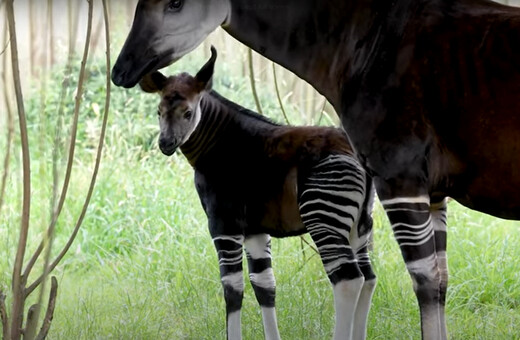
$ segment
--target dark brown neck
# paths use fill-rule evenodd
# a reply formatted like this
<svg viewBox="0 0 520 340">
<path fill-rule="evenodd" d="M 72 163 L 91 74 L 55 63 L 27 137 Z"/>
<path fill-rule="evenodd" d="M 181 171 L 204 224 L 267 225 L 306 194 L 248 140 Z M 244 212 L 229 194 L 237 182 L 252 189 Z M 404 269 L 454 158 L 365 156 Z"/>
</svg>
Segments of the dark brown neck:
<svg viewBox="0 0 520 340">
<path fill-rule="evenodd" d="M 203 95 L 200 105 L 201 109 L 201 119 L 198 125 L 188 140 L 181 146 L 181 150 L 192 166 L 196 168 L 205 164 L 217 161 L 223 157 L 219 152 L 230 152 L 239 148 L 244 148 L 245 143 L 250 143 L 251 139 L 244 136 L 253 136 L 260 135 L 277 124 L 262 116 L 226 99 L 214 91 L 212 91 Z"/>
<path fill-rule="evenodd" d="M 311 84 L 335 106 L 339 106 L 340 96 L 340 86 L 342 79 L 348 72 L 351 64 L 357 62 L 355 51 L 357 45 L 371 29 L 376 13 L 372 13 L 373 3 L 379 0 L 356 1 L 334 0 L 323 1 L 313 0 L 266 0 L 255 2 L 248 0 L 232 0 L 230 21 L 223 28 L 234 37 L 257 52 L 290 70 Z"/>
</svg>

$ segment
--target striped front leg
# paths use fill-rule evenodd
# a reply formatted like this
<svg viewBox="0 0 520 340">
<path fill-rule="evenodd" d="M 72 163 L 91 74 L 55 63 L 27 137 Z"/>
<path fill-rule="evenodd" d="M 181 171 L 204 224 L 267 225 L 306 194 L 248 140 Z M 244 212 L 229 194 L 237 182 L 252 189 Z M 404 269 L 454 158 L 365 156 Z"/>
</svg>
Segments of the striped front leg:
<svg viewBox="0 0 520 340">
<path fill-rule="evenodd" d="M 432 220 L 435 237 L 435 245 L 440 277 L 440 307 L 441 329 L 441 334 L 447 334 L 445 318 L 445 309 L 446 297 L 448 282 L 448 270 L 447 255 L 446 251 L 447 247 L 447 200 L 443 199 L 442 201 L 431 204 L 430 208 L 432 216 Z"/>
<path fill-rule="evenodd" d="M 333 286 L 336 322 L 335 321 L 334 339 L 351 339 L 355 326 L 354 321 L 359 297 L 364 283 L 364 277 L 360 269 L 351 245 L 350 238 L 352 228 L 359 218 L 365 195 L 365 174 L 358 164 L 351 157 L 336 155 L 325 159 L 312 169 L 311 173 L 301 182 L 299 199 L 300 211 L 304 225 L 309 232 L 318 249 L 327 274 Z M 364 335 L 364 331 L 356 333 Z M 366 325 L 365 321 L 362 326 Z"/>
<path fill-rule="evenodd" d="M 243 259 L 243 247 L 244 237 L 240 235 L 229 236 L 227 235 L 213 237 L 214 244 L 216 248 L 218 256 L 221 280 L 223 288 L 226 308 L 227 339 L 232 340 L 237 340 L 242 338 L 241 333 L 241 320 L 240 313 L 242 305 L 244 287 L 242 263 Z"/>
<path fill-rule="evenodd" d="M 249 277 L 257 299 L 262 311 L 262 316 L 264 328 L 265 340 L 276 340 L 280 339 L 275 308 L 275 292 L 276 286 L 271 261 L 271 240 L 269 235 L 265 234 L 257 234 L 259 235 L 248 236 L 245 241 L 245 247 L 247 256 L 249 272 Z"/>
<path fill-rule="evenodd" d="M 447 338 L 446 329 L 444 322 L 444 310 L 441 306 L 442 299 L 441 294 L 441 275 L 436 247 L 434 225 L 430 205 L 430 199 L 428 195 L 386 198 L 380 195 L 381 202 L 389 218 L 396 239 L 400 247 L 407 268 L 412 278 L 414 289 L 420 308 L 422 336 L 424 340 L 439 340 Z"/>
</svg>

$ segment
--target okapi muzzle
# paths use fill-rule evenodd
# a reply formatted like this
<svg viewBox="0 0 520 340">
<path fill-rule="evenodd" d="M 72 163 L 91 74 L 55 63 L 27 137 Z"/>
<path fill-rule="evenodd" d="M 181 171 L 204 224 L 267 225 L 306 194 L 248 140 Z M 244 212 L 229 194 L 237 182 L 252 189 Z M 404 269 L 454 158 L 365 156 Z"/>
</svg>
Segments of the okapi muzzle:
<svg viewBox="0 0 520 340">
<path fill-rule="evenodd" d="M 173 62 L 171 57 L 173 50 L 165 50 L 161 51 L 161 28 L 159 23 L 161 19 L 161 14 L 153 11 L 149 4 L 139 2 L 137 7 L 133 24 L 130 32 L 112 70 L 112 80 L 115 85 L 130 88 L 135 86 L 144 75 L 158 69 L 166 66 Z"/>
<path fill-rule="evenodd" d="M 162 136 L 162 134 L 159 138 L 158 145 L 159 143 L 159 148 L 164 155 L 169 156 L 173 155 L 177 149 L 179 145 L 178 140 L 174 137 L 166 136 Z"/>
<path fill-rule="evenodd" d="M 112 69 L 112 80 L 115 85 L 127 88 L 133 87 L 146 75 L 169 65 L 173 63 L 194 49 L 217 27 L 226 21 L 230 9 L 229 0 L 199 0 L 195 1 L 175 0 L 140 0 L 137 6 L 132 27 L 118 58 Z"/>
</svg>

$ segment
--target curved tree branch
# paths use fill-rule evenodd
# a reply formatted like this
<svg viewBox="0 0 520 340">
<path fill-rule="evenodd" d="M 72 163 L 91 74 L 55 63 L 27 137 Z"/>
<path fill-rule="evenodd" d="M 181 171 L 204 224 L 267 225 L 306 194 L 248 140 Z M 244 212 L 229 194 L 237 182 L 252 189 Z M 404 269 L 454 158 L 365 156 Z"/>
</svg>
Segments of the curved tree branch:
<svg viewBox="0 0 520 340">
<path fill-rule="evenodd" d="M 247 49 L 248 53 L 248 58 L 249 76 L 250 80 L 251 88 L 257 109 L 258 113 L 263 115 L 263 113 L 260 102 L 258 96 L 256 88 L 254 73 L 253 60 L 251 47 Z"/>
<path fill-rule="evenodd" d="M 110 106 L 111 84 L 110 73 L 110 31 L 108 11 L 106 0 L 103 1 L 105 24 L 106 46 L 106 84 L 107 92 L 105 102 L 104 113 L 102 125 L 94 169 L 87 195 L 83 207 L 72 234 L 63 249 L 52 263 L 48 266 L 47 273 L 50 273 L 57 265 L 69 250 L 77 234 L 85 216 L 93 191 L 97 177 L 102 154 L 108 119 L 108 115 Z M 30 294 L 44 279 L 44 274 L 37 278 L 26 290 L 26 296 Z"/>
<path fill-rule="evenodd" d="M 52 216 L 52 219 L 44 238 L 51 239 L 59 216 L 63 207 L 67 194 L 72 171 L 72 167 L 75 151 L 79 112 L 83 90 L 83 86 L 85 78 L 85 72 L 89 51 L 92 24 L 93 0 L 87 0 L 89 4 L 86 39 L 81 65 L 76 93 L 73 120 L 71 128 L 71 134 L 68 158 L 65 176 L 58 204 Z M 40 244 L 28 263 L 25 269 L 23 277 L 26 281 L 36 261 L 45 247 L 45 239 Z"/>
<path fill-rule="evenodd" d="M 26 340 L 30 340 L 34 339 L 36 331 L 38 321 L 38 317 L 40 308 L 40 304 L 34 304 L 29 307 L 27 314 L 27 318 L 25 326 L 23 333 L 23 339 Z"/>
<path fill-rule="evenodd" d="M 275 67 L 275 63 L 273 61 L 272 66 L 274 81 L 275 89 L 277 96 L 278 102 L 284 118 L 286 123 L 289 124 L 290 124 L 289 120 L 286 113 L 283 103 L 280 93 L 278 85 L 277 76 Z"/>
<path fill-rule="evenodd" d="M 320 110 L 320 114 L 317 122 L 316 125 L 319 125 L 320 124 L 324 114 L 326 105 L 327 104 L 327 100 L 324 96 L 324 100 L 321 111 Z"/>
<path fill-rule="evenodd" d="M 3 55 L 7 50 L 9 46 L 9 42 L 8 40 L 5 44 L 4 48 L 0 51 L 0 55 Z"/>
<path fill-rule="evenodd" d="M 14 0 L 7 0 L 6 4 L 6 8 L 11 44 L 11 54 L 13 74 L 13 80 L 15 91 L 18 111 L 20 135 L 22 151 L 23 185 L 23 192 L 21 224 L 19 240 L 13 270 L 12 282 L 13 292 L 11 331 L 11 339 L 16 340 L 20 339 L 21 335 L 21 327 L 23 320 L 23 308 L 25 300 L 23 289 L 23 279 L 21 274 L 26 248 L 29 226 L 31 198 L 30 157 L 26 117 L 22 90 L 21 86 L 16 31 L 16 27 L 13 4 Z"/>
<path fill-rule="evenodd" d="M 5 194 L 6 187 L 10 164 L 11 151 L 14 133 L 14 126 L 12 109 L 7 89 L 8 85 L 7 77 L 7 58 L 8 57 L 4 56 L 3 61 L 3 71 L 4 95 L 4 99 L 6 108 L 7 118 L 7 132 L 6 147 L 6 151 L 3 164 L 4 164 L 3 168 L 4 170 L 0 186 L 0 212 L 3 205 Z M 8 39 L 8 35 L 7 22 L 6 24 L 6 29 L 4 37 L 5 41 Z"/>
<path fill-rule="evenodd" d="M 43 323 L 39 332 L 35 339 L 37 340 L 41 340 L 45 339 L 49 331 L 52 321 L 54 314 L 57 292 L 58 285 L 56 277 L 52 275 L 51 280 L 51 286 L 49 299 L 45 317 Z"/>
</svg>

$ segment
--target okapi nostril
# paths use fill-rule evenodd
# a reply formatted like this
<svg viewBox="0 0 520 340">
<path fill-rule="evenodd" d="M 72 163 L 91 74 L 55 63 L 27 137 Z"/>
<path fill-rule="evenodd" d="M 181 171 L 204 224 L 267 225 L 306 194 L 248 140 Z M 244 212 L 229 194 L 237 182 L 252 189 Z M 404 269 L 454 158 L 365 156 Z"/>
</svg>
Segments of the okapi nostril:
<svg viewBox="0 0 520 340">
<path fill-rule="evenodd" d="M 164 147 L 170 147 L 176 144 L 174 139 L 164 138 L 160 138 L 159 141 L 159 146 Z"/>
<path fill-rule="evenodd" d="M 123 83 L 125 78 L 126 72 L 122 71 L 120 67 L 116 64 L 113 68 L 112 70 L 111 79 L 114 84 L 118 86 L 119 86 Z"/>
<path fill-rule="evenodd" d="M 172 155 L 175 151 L 177 147 L 177 143 L 175 139 L 159 139 L 159 147 L 162 153 L 169 156 L 170 155 Z"/>
</svg>

